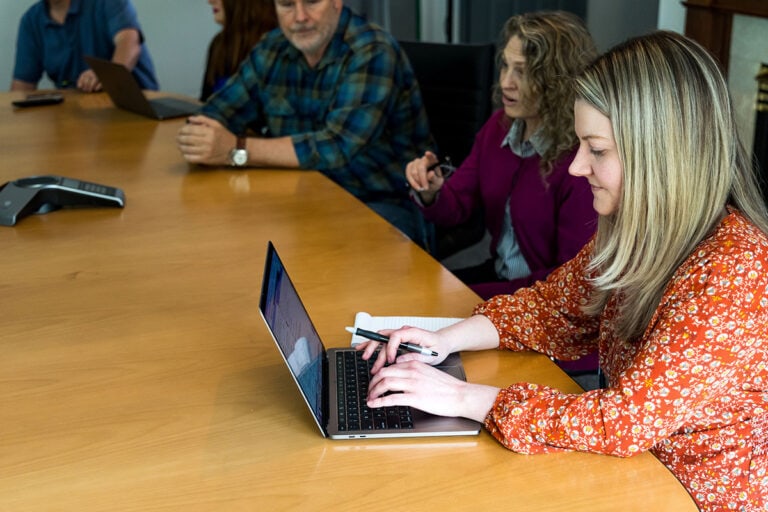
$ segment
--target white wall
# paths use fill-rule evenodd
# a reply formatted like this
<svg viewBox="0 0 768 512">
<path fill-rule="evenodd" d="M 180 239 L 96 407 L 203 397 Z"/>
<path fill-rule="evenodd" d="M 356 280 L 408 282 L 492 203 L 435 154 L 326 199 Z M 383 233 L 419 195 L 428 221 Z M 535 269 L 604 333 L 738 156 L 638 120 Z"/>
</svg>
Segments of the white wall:
<svg viewBox="0 0 768 512">
<path fill-rule="evenodd" d="M 161 89 L 190 95 L 195 97 L 199 96 L 208 45 L 220 28 L 213 20 L 210 6 L 206 0 L 133 0 L 145 35 L 146 43 L 152 55 Z"/>
<path fill-rule="evenodd" d="M 759 71 L 761 63 L 768 63 L 768 19 L 737 15 L 733 18 L 732 39 L 729 61 L 729 87 L 733 101 L 737 126 L 746 149 L 751 152 L 753 148 L 756 118 L 757 84 L 755 78 Z"/>
<path fill-rule="evenodd" d="M 685 29 L 685 20 L 686 10 L 680 0 L 659 0 L 659 8 L 657 28 L 677 32 L 683 34 Z"/>
<path fill-rule="evenodd" d="M 145 36 L 146 42 L 153 59 L 161 89 L 197 97 L 200 91 L 208 44 L 219 28 L 213 21 L 210 8 L 206 0 L 133 0 Z M 0 0 L 0 89 L 7 90 L 10 86 L 15 55 L 16 38 L 19 20 L 24 11 L 37 0 Z"/>
<path fill-rule="evenodd" d="M 598 51 L 603 52 L 628 38 L 640 35 L 656 29 L 658 21 L 658 5 L 661 0 L 589 0 L 587 4 L 587 11 L 586 20 L 587 26 L 596 44 Z"/>
<path fill-rule="evenodd" d="M 19 19 L 23 13 L 33 2 L 29 1 L 15 0 L 0 0 L 0 90 L 6 90 L 10 87 L 12 75 L 17 32 Z"/>
<path fill-rule="evenodd" d="M 446 42 L 446 35 L 444 26 L 447 13 L 447 6 L 445 2 L 422 2 L 421 6 L 420 25 L 419 29 L 421 40 L 432 42 Z M 454 12 L 458 12 L 458 8 L 454 6 Z M 455 4 L 459 3 L 453 0 Z"/>
</svg>

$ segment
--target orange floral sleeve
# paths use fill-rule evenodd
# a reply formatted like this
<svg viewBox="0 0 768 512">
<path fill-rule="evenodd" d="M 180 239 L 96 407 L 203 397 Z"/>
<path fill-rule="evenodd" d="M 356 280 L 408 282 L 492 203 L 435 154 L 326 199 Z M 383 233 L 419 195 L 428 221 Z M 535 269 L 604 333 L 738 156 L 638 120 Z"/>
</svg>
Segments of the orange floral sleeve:
<svg viewBox="0 0 768 512">
<path fill-rule="evenodd" d="M 763 510 L 768 489 L 765 428 L 768 409 L 768 247 L 767 239 L 739 214 L 732 214 L 723 222 L 715 235 L 700 245 L 676 273 L 642 338 L 633 343 L 615 338 L 611 327 L 616 309 L 609 304 L 600 319 L 585 319 L 565 303 L 575 304 L 587 297 L 588 287 L 579 275 L 584 275 L 589 247 L 544 283 L 516 295 L 496 297 L 479 306 L 475 312 L 486 315 L 498 327 L 503 346 L 515 350 L 530 348 L 558 356 L 580 353 L 591 341 L 599 345 L 601 364 L 608 377 L 609 387 L 573 396 L 542 385 L 518 383 L 500 391 L 484 425 L 505 447 L 520 453 L 540 453 L 564 449 L 627 456 L 650 449 L 675 473 L 703 509 L 718 510 L 720 506 L 737 504 L 745 510 Z"/>
<path fill-rule="evenodd" d="M 598 318 L 586 317 L 579 307 L 586 302 L 590 288 L 586 274 L 586 270 L 594 243 L 590 241 L 575 258 L 552 272 L 545 282 L 537 282 L 529 288 L 520 289 L 513 295 L 502 295 L 492 298 L 476 307 L 474 313 L 487 316 L 495 323 L 500 335 L 500 347 L 512 350 L 534 350 L 562 360 L 572 360 L 577 359 L 597 349 Z"/>
</svg>

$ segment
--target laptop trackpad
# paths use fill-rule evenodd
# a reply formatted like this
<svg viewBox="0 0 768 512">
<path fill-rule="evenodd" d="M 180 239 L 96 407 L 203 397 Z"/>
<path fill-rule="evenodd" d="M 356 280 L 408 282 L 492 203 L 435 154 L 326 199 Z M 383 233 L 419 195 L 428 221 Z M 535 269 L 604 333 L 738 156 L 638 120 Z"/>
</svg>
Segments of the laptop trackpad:
<svg viewBox="0 0 768 512">
<path fill-rule="evenodd" d="M 451 353 L 445 360 L 435 367 L 447 373 L 452 376 L 461 380 L 466 381 L 466 377 L 459 353 Z"/>
</svg>

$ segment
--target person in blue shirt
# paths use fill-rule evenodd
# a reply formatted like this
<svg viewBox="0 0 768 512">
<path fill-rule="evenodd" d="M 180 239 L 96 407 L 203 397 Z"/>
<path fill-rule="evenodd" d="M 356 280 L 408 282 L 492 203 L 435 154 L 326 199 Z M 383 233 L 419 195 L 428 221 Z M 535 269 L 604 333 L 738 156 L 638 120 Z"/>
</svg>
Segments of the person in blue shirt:
<svg viewBox="0 0 768 512">
<path fill-rule="evenodd" d="M 354 14 L 339 0 L 275 0 L 279 29 L 271 31 L 257 44 L 236 73 L 202 108 L 201 115 L 193 116 L 177 133 L 177 144 L 184 158 L 193 164 L 316 169 L 347 190 L 415 241 L 424 244 L 423 218 L 409 199 L 403 167 L 432 144 L 429 126 L 415 75 L 402 49 L 391 35 Z"/>
<path fill-rule="evenodd" d="M 41 0 L 29 8 L 22 17 L 18 32 L 15 62 L 11 90 L 30 91 L 36 89 L 45 72 L 57 88 L 77 88 L 85 92 L 95 92 L 101 90 L 101 83 L 83 59 L 84 54 L 124 64 L 133 74 L 143 89 L 158 90 L 153 63 L 145 45 L 135 9 L 129 0 Z"/>
</svg>

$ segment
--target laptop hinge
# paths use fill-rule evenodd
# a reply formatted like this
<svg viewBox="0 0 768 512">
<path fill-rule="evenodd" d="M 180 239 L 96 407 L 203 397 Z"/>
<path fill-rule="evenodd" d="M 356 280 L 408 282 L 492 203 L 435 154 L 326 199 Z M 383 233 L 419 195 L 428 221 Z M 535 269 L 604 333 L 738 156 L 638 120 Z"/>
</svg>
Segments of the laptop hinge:
<svg viewBox="0 0 768 512">
<path fill-rule="evenodd" d="M 329 370 L 329 359 L 326 351 L 323 351 L 322 358 L 322 382 L 325 384 L 322 386 L 323 390 L 321 399 L 322 417 L 325 418 L 323 429 L 324 427 L 326 438 L 328 435 L 327 427 L 330 422 L 329 419 L 330 410 L 329 399 L 329 390 L 331 386 L 329 384 L 330 375 Z"/>
</svg>

